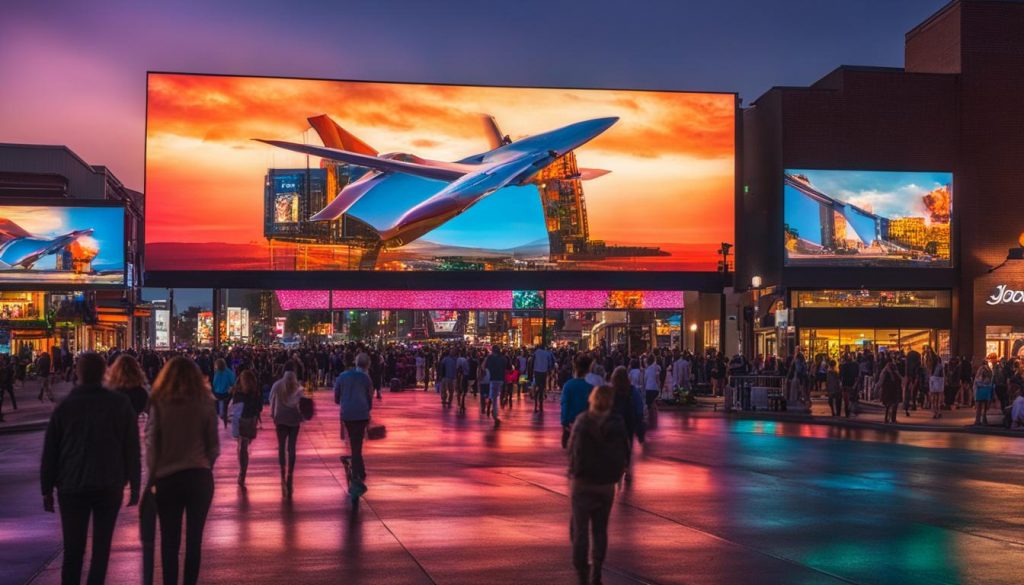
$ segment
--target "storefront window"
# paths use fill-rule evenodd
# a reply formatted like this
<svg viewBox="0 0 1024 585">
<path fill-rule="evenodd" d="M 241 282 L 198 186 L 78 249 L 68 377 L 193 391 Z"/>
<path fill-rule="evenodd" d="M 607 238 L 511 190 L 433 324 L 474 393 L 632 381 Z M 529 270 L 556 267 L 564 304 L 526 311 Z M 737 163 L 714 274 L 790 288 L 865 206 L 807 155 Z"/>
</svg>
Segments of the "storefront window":
<svg viewBox="0 0 1024 585">
<path fill-rule="evenodd" d="M 703 335 L 704 347 L 709 349 L 712 348 L 717 348 L 719 345 L 720 324 L 718 320 L 704 320 Z"/>
<path fill-rule="evenodd" d="M 986 355 L 994 354 L 998 357 L 1024 357 L 1024 327 L 1003 325 L 1001 326 L 991 326 L 986 326 Z"/>
<path fill-rule="evenodd" d="M 912 349 L 922 352 L 925 346 L 937 348 L 940 355 L 947 356 L 949 349 L 949 330 L 913 329 L 822 329 L 808 328 L 800 330 L 800 346 L 806 355 L 815 356 L 823 354 L 836 358 L 848 351 L 855 352 L 867 349 L 874 351 L 908 351 Z M 1024 346 L 1024 340 L 1020 343 Z"/>
<path fill-rule="evenodd" d="M 6 291 L 0 293 L 0 320 L 39 320 L 43 318 L 42 312 L 44 292 L 14 292 Z"/>
<path fill-rule="evenodd" d="M 832 290 L 798 291 L 794 292 L 794 306 L 798 308 L 948 308 L 952 305 L 950 291 L 885 291 L 865 290 Z"/>
</svg>

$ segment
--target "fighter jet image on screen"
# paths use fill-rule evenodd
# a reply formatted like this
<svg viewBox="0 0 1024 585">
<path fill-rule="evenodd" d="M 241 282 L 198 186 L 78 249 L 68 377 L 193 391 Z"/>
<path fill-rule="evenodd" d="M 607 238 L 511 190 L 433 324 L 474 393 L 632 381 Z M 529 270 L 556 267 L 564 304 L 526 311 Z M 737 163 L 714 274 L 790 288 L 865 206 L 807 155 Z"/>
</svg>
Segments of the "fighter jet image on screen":
<svg viewBox="0 0 1024 585">
<path fill-rule="evenodd" d="M 34 235 L 9 219 L 0 218 L 0 269 L 22 268 L 29 270 L 40 260 L 46 256 L 56 254 L 80 238 L 92 235 L 95 230 L 91 229 L 76 230 L 51 238 Z"/>
<path fill-rule="evenodd" d="M 320 134 L 326 146 L 321 147 L 274 140 L 255 139 L 260 142 L 292 151 L 371 169 L 367 173 L 347 186 L 322 210 L 311 217 L 314 221 L 337 220 L 373 188 L 396 173 L 447 184 L 429 198 L 404 212 L 392 226 L 380 232 L 382 246 L 388 248 L 400 247 L 417 239 L 465 211 L 485 197 L 504 187 L 528 185 L 540 171 L 558 159 L 600 135 L 618 121 L 619 117 L 605 117 L 581 121 L 559 128 L 513 141 L 499 131 L 492 118 L 488 118 L 492 149 L 454 162 L 430 160 L 406 153 L 381 154 L 324 116 L 309 118 L 310 123 Z M 607 173 L 601 170 L 580 169 L 580 179 L 589 179 Z"/>
</svg>

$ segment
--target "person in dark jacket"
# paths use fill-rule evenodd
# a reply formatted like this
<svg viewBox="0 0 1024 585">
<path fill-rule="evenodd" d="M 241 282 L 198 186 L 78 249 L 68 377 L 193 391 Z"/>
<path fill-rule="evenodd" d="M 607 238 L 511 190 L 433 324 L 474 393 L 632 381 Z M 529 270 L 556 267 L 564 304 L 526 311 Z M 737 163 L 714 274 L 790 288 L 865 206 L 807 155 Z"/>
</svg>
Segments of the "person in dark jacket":
<svg viewBox="0 0 1024 585">
<path fill-rule="evenodd" d="M 127 354 L 122 354 L 114 361 L 112 366 L 107 370 L 104 382 L 104 386 L 111 391 L 121 393 L 128 397 L 137 416 L 147 410 L 148 406 L 149 394 L 146 387 L 147 381 L 141 366 L 135 358 Z"/>
<path fill-rule="evenodd" d="M 79 357 L 77 367 L 78 384 L 54 410 L 46 431 L 40 472 L 44 511 L 54 512 L 53 489 L 57 489 L 64 544 L 62 583 L 80 583 L 90 517 L 93 523 L 92 555 L 87 583 L 100 585 L 105 580 L 114 529 L 121 504 L 125 483 L 130 485 L 129 507 L 138 503 L 141 467 L 139 433 L 134 411 L 128 398 L 121 394 L 108 391 L 101 386 L 106 367 L 104 359 L 96 353 L 86 353 Z"/>
<path fill-rule="evenodd" d="M 52 372 L 51 363 L 51 358 L 49 352 L 42 351 L 36 360 L 35 364 L 37 376 L 41 382 L 38 400 L 43 402 L 44 395 L 52 402 L 56 402 L 51 384 L 51 376 Z"/>
<path fill-rule="evenodd" d="M 625 425 L 630 446 L 630 450 L 627 457 L 627 472 L 634 439 L 638 439 L 640 443 L 644 443 L 645 433 L 643 414 L 645 404 L 642 394 L 634 388 L 630 382 L 627 370 L 624 366 L 617 366 L 611 376 L 611 384 L 615 391 L 612 412 L 622 417 Z"/>
<path fill-rule="evenodd" d="M 624 474 L 629 446 L 625 424 L 622 418 L 612 412 L 615 391 L 611 386 L 603 385 L 592 390 L 589 399 L 589 409 L 578 416 L 573 424 L 569 444 L 569 476 L 571 480 L 571 518 L 570 531 L 573 550 L 573 562 L 580 584 L 600 584 L 602 565 L 606 555 L 608 523 L 613 502 L 615 485 Z M 589 536 L 592 532 L 594 541 L 591 549 Z M 588 552 L 592 564 L 588 566 Z"/>
<path fill-rule="evenodd" d="M 252 370 L 244 370 L 239 376 L 235 386 L 230 406 L 232 436 L 237 439 L 239 466 L 239 472 L 237 480 L 238 485 L 244 488 L 249 460 L 249 447 L 255 436 L 248 436 L 248 431 L 255 431 L 257 420 L 263 408 L 263 401 L 256 376 Z"/>
</svg>

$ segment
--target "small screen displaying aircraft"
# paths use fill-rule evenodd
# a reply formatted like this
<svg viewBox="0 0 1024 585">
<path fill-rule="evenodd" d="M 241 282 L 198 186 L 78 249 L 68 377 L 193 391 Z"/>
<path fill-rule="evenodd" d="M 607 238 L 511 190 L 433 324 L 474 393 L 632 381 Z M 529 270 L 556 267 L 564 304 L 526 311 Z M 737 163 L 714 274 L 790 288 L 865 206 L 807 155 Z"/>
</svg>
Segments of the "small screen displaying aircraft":
<svg viewBox="0 0 1024 585">
<path fill-rule="evenodd" d="M 91 285 L 123 285 L 125 276 L 124 231 L 124 209 L 120 207 L 87 207 L 20 205 L 0 205 L 0 283 Z"/>
</svg>

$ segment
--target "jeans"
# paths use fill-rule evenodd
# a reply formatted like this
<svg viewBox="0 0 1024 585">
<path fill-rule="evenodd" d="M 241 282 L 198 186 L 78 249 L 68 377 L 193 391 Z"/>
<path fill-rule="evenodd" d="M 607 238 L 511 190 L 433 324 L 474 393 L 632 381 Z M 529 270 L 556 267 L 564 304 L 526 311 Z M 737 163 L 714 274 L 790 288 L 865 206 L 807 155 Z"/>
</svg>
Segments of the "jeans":
<svg viewBox="0 0 1024 585">
<path fill-rule="evenodd" d="M 290 479 L 294 472 L 296 453 L 296 443 L 300 427 L 296 426 L 276 425 L 276 433 L 278 441 L 278 458 L 282 476 L 285 476 L 286 463 L 287 461 L 287 477 Z"/>
<path fill-rule="evenodd" d="M 80 584 L 90 516 L 93 522 L 92 556 L 87 581 L 91 585 L 104 583 L 106 576 L 113 534 L 123 495 L 123 488 L 113 488 L 84 492 L 68 493 L 58 492 L 59 508 L 65 549 L 62 570 L 62 583 Z"/>
<path fill-rule="evenodd" d="M 489 396 L 492 406 L 492 415 L 494 419 L 498 419 L 498 411 L 502 392 L 505 384 L 500 381 L 493 381 L 489 383 Z"/>
<path fill-rule="evenodd" d="M 365 480 L 366 476 L 365 466 L 362 451 L 369 420 L 359 420 L 355 421 L 344 421 L 345 429 L 349 439 L 352 461 L 352 473 L 354 479 Z"/>
<path fill-rule="evenodd" d="M 159 519 L 163 584 L 178 584 L 179 562 L 183 514 L 185 517 L 185 536 L 184 585 L 194 585 L 198 580 L 200 570 L 203 532 L 207 515 L 213 498 L 214 488 L 212 471 L 207 468 L 196 468 L 179 471 L 167 477 L 155 479 L 157 512 Z"/>
<path fill-rule="evenodd" d="M 574 478 L 571 485 L 571 518 L 570 531 L 573 553 L 573 565 L 578 570 L 584 570 L 588 565 L 588 553 L 594 565 L 599 568 L 606 556 L 608 523 L 614 498 L 615 484 L 597 484 Z M 592 550 L 590 546 L 591 536 L 593 541 Z"/>
<path fill-rule="evenodd" d="M 219 418 L 226 422 L 230 407 L 229 408 L 230 395 L 215 395 L 217 412 Z"/>
</svg>

